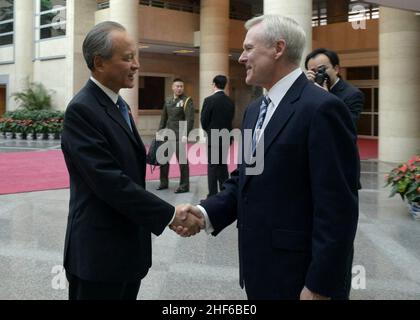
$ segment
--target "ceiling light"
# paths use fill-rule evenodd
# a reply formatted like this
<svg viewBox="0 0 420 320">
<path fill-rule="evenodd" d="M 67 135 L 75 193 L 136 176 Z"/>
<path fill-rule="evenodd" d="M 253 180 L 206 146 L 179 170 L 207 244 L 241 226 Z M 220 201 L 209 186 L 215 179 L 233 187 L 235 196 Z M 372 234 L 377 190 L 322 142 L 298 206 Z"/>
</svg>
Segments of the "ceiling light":
<svg viewBox="0 0 420 320">
<path fill-rule="evenodd" d="M 182 50 L 172 51 L 175 53 L 184 54 L 189 53 L 193 53 L 195 52 L 191 50 L 187 50 L 183 49 Z"/>
</svg>

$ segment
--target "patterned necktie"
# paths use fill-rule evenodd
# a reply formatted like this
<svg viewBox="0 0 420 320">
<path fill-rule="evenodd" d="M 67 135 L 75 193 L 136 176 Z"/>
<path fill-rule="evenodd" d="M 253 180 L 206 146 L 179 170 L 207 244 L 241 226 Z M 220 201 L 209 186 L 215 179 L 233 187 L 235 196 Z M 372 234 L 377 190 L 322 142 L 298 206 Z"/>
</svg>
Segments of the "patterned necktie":
<svg viewBox="0 0 420 320">
<path fill-rule="evenodd" d="M 260 111 L 253 137 L 252 146 L 252 155 L 255 155 L 255 153 L 257 145 L 261 132 L 263 125 L 267 112 L 268 107 L 271 102 L 270 98 L 268 96 L 264 96 L 260 107 Z"/>
<path fill-rule="evenodd" d="M 117 105 L 119 106 L 119 110 L 121 113 L 123 117 L 131 131 L 133 131 L 132 128 L 130 120 L 129 115 L 128 109 L 125 103 L 121 97 L 119 96 L 118 95 Z"/>
</svg>

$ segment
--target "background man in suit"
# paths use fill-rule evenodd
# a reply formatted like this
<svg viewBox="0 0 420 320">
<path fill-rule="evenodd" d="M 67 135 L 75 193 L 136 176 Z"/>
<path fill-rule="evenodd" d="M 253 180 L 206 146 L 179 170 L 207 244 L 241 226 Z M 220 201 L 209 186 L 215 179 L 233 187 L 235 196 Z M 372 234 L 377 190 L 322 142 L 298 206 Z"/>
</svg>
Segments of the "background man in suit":
<svg viewBox="0 0 420 320">
<path fill-rule="evenodd" d="M 207 134 L 208 152 L 208 178 L 209 196 L 215 195 L 218 191 L 218 184 L 221 191 L 222 185 L 229 177 L 227 162 L 227 156 L 230 145 L 230 138 L 226 141 L 220 137 L 214 141 L 212 139 L 212 129 L 219 133 L 219 131 L 225 129 L 230 132 L 232 129 L 232 123 L 234 115 L 234 102 L 225 94 L 224 90 L 227 84 L 227 76 L 219 75 L 213 79 L 213 85 L 214 95 L 207 97 L 204 101 L 201 116 L 201 122 L 203 130 L 205 130 Z M 214 158 L 212 160 L 212 153 L 214 154 Z"/>
<path fill-rule="evenodd" d="M 170 158 L 175 150 L 177 160 L 179 163 L 181 176 L 180 179 L 180 184 L 175 193 L 184 193 L 189 192 L 189 169 L 187 155 L 187 148 L 188 136 L 194 127 L 194 116 L 195 111 L 192 99 L 184 94 L 184 81 L 178 78 L 173 81 L 172 91 L 173 89 L 173 95 L 167 98 L 163 108 L 159 130 L 168 129 L 175 133 L 175 141 L 170 141 L 169 146 L 168 158 Z M 170 165 L 168 163 L 160 166 L 160 185 L 157 190 L 163 190 L 168 188 L 169 182 L 168 178 Z M 186 127 L 181 124 L 186 121 Z"/>
<path fill-rule="evenodd" d="M 160 235 L 169 224 L 188 224 L 194 233 L 199 230 L 198 221 L 179 212 L 171 205 L 145 190 L 146 154 L 144 145 L 137 131 L 135 123 L 129 112 L 129 107 L 118 94 L 121 88 L 132 88 L 139 65 L 136 57 L 137 51 L 136 42 L 128 35 L 123 26 L 113 22 L 104 22 L 94 27 L 88 34 L 83 44 L 83 53 L 88 66 L 91 71 L 91 77 L 84 88 L 70 102 L 66 112 L 62 137 L 62 149 L 70 177 L 70 210 L 65 241 L 64 264 L 69 282 L 69 299 L 136 299 L 142 278 L 146 275 L 151 265 L 151 234 Z"/>
<path fill-rule="evenodd" d="M 363 109 L 364 101 L 364 96 L 361 91 L 339 77 L 340 67 L 340 63 L 339 58 L 336 52 L 323 48 L 319 48 L 310 53 L 306 58 L 305 63 L 305 68 L 308 70 L 306 74 L 308 79 L 314 83 L 318 71 L 323 65 L 325 68 L 325 72 L 329 77 L 320 85 L 323 89 L 330 92 L 335 95 L 345 103 L 349 110 L 356 129 L 357 129 L 357 122 Z"/>
<path fill-rule="evenodd" d="M 182 209 L 205 217 L 207 231 L 216 235 L 236 220 L 239 234 L 240 282 L 250 299 L 348 299 L 347 285 L 351 280 L 351 259 L 358 218 L 358 158 L 354 127 L 348 110 L 342 101 L 309 82 L 299 66 L 305 43 L 305 32 L 293 19 L 275 15 L 267 15 L 252 19 L 245 24 L 248 31 L 243 45 L 244 50 L 239 60 L 246 68 L 246 84 L 267 88 L 267 95 L 255 101 L 247 108 L 242 125 L 243 130 L 253 130 L 252 149 L 256 144 L 264 155 L 264 171 L 259 175 L 247 175 L 247 165 L 241 164 L 224 185 L 224 190 L 216 195 L 205 200 L 198 207 L 186 206 Z M 251 149 L 251 145 L 242 145 L 242 154 Z M 182 235 L 185 231 L 178 227 L 177 232 Z"/>
</svg>

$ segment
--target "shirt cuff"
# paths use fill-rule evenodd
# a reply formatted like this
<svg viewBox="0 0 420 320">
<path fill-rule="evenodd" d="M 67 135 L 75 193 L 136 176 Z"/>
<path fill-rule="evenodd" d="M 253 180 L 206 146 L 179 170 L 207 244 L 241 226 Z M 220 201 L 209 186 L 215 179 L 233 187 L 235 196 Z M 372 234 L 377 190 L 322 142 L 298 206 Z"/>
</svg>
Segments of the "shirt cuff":
<svg viewBox="0 0 420 320">
<path fill-rule="evenodd" d="M 204 217 L 205 221 L 205 232 L 208 234 L 210 234 L 214 232 L 214 229 L 210 220 L 208 216 L 207 212 L 203 206 L 197 205 L 197 207 L 202 213 Z"/>
<path fill-rule="evenodd" d="M 173 223 L 176 217 L 176 207 L 174 213 L 174 214 L 171 220 L 170 219 L 170 223 L 167 225 L 169 226 Z"/>
</svg>

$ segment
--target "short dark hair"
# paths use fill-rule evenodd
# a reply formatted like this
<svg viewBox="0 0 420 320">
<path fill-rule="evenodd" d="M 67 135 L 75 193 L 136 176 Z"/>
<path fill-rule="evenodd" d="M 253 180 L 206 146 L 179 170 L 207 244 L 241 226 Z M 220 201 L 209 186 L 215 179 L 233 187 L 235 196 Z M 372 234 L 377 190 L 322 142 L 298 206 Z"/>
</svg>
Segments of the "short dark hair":
<svg viewBox="0 0 420 320">
<path fill-rule="evenodd" d="M 317 49 L 308 54 L 305 60 L 305 68 L 308 69 L 308 61 L 314 58 L 320 54 L 323 54 L 328 57 L 333 67 L 339 66 L 340 62 L 337 53 L 331 50 L 323 48 L 318 48 L 320 49 Z"/>
<path fill-rule="evenodd" d="M 180 78 L 175 78 L 173 81 L 173 83 L 177 82 L 181 82 L 184 83 L 184 81 Z"/>
<path fill-rule="evenodd" d="M 227 77 L 223 75 L 217 75 L 213 80 L 213 82 L 218 89 L 224 90 L 227 84 Z"/>
</svg>

